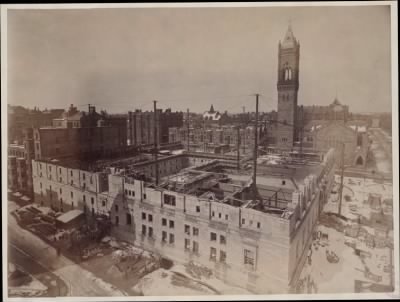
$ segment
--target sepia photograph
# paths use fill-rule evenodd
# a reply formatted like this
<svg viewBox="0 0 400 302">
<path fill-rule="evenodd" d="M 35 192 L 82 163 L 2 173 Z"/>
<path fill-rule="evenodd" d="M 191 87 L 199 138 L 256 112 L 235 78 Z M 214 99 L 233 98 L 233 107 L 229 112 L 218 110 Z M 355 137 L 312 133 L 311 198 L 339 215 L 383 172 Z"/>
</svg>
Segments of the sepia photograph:
<svg viewBox="0 0 400 302">
<path fill-rule="evenodd" d="M 1 4 L 2 217 L 3 301 L 108 301 L 219 300 L 400 299 L 399 276 L 398 46 L 397 1 L 336 2 L 177 3 L 73 4 Z"/>
</svg>

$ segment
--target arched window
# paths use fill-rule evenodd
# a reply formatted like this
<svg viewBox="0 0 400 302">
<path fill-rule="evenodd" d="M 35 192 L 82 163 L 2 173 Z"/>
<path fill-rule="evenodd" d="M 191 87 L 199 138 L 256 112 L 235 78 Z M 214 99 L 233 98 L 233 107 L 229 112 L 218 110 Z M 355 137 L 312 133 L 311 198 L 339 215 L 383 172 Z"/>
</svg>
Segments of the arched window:
<svg viewBox="0 0 400 302">
<path fill-rule="evenodd" d="M 286 66 L 285 70 L 284 71 L 284 79 L 285 81 L 293 79 L 292 78 L 292 69 Z"/>
</svg>

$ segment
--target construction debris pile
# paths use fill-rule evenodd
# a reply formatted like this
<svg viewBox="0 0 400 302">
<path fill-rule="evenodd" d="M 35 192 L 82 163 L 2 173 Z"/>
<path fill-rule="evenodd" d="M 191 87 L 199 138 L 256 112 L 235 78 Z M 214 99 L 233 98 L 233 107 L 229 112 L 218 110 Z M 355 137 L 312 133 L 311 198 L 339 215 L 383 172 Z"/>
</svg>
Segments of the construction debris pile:
<svg viewBox="0 0 400 302">
<path fill-rule="evenodd" d="M 324 207 L 308 254 L 306 263 L 294 288 L 296 293 L 326 293 L 335 292 L 339 293 L 360 292 L 389 292 L 393 290 L 393 230 L 391 206 L 391 184 L 378 184 L 366 179 L 345 178 L 345 191 L 349 198 L 342 203 L 342 215 L 338 215 L 338 196 L 332 194 L 330 199 Z"/>
</svg>

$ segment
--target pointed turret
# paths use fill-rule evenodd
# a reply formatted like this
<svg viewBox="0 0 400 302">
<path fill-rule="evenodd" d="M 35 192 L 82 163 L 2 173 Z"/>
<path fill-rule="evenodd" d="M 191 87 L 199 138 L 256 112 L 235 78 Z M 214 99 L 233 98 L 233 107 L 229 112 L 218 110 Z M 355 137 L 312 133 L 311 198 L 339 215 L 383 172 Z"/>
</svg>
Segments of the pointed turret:
<svg viewBox="0 0 400 302">
<path fill-rule="evenodd" d="M 293 48 L 296 46 L 297 42 L 296 38 L 294 36 L 292 29 L 291 24 L 289 24 L 288 28 L 283 41 L 281 44 L 281 47 L 284 48 Z"/>
<path fill-rule="evenodd" d="M 214 113 L 215 111 L 213 106 L 212 104 L 209 112 L 211 113 Z"/>
</svg>

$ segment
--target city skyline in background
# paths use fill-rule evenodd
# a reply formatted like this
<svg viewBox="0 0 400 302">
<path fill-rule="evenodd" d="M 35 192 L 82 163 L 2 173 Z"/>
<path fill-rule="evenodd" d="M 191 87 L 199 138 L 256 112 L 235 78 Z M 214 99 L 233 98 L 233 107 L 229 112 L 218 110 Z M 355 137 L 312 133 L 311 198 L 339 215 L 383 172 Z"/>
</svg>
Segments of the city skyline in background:
<svg viewBox="0 0 400 302">
<path fill-rule="evenodd" d="M 181 111 L 205 112 L 212 103 L 217 111 L 242 112 L 242 106 L 246 106 L 246 111 L 254 111 L 254 93 L 261 93 L 260 111 L 277 110 L 277 92 L 276 85 L 278 58 L 278 42 L 283 39 L 289 23 L 300 44 L 300 71 L 299 105 L 328 105 L 337 97 L 341 103 L 348 105 L 351 112 L 391 112 L 391 102 L 390 9 L 385 6 L 352 7 L 286 7 L 220 8 L 159 8 L 48 10 L 10 10 L 8 16 L 8 104 L 30 107 L 35 104 L 42 108 L 66 108 L 71 104 L 77 105 L 80 110 L 86 109 L 88 103 L 112 113 L 120 113 L 135 109 L 152 110 L 152 100 L 157 100 L 159 108 L 170 108 Z"/>
</svg>

